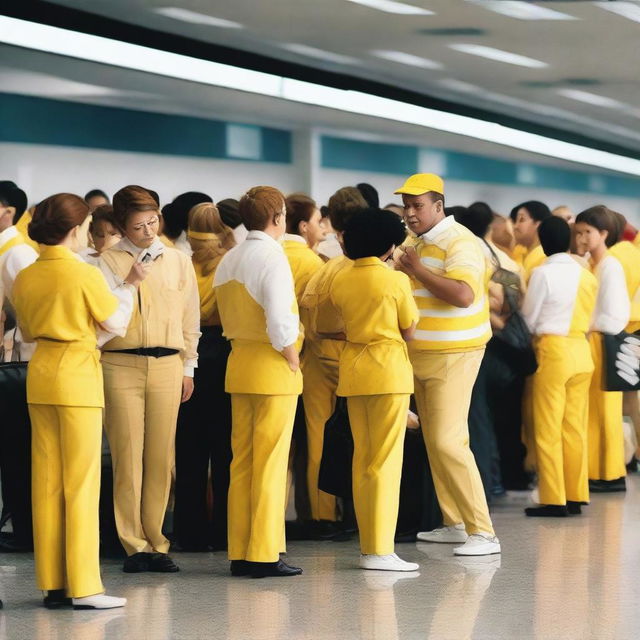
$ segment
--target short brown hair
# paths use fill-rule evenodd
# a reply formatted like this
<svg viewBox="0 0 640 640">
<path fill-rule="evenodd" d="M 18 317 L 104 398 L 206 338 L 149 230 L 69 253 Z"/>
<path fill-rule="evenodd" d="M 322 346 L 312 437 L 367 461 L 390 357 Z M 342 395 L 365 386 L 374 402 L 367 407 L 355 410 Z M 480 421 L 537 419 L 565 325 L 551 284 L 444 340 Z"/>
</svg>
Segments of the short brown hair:
<svg viewBox="0 0 640 640">
<path fill-rule="evenodd" d="M 330 198 L 327 206 L 332 227 L 337 231 L 343 231 L 347 222 L 353 214 L 368 208 L 368 204 L 358 189 L 354 187 L 344 187 L 335 192 Z"/>
<path fill-rule="evenodd" d="M 276 188 L 268 186 L 257 186 L 248 190 L 242 197 L 239 202 L 238 212 L 245 226 L 249 230 L 264 230 L 271 221 L 275 221 L 275 217 L 281 213 L 284 207 L 285 199 L 284 195 Z"/>
<path fill-rule="evenodd" d="M 114 216 L 113 207 L 107 203 L 96 207 L 91 214 L 92 218 L 89 227 L 89 231 L 92 232 L 95 227 L 95 224 L 101 221 L 107 222 L 117 229 L 120 228 Z"/>
<path fill-rule="evenodd" d="M 155 211 L 160 217 L 160 212 L 156 201 L 152 195 L 143 187 L 136 185 L 129 185 L 119 190 L 113 197 L 113 212 L 115 220 L 120 229 L 124 231 L 128 219 L 132 214 L 144 211 Z"/>
<path fill-rule="evenodd" d="M 312 198 L 302 193 L 295 193 L 288 195 L 285 201 L 286 211 L 286 229 L 287 233 L 295 234 L 299 234 L 299 226 L 301 222 L 309 222 L 313 214 L 317 209 L 317 204 Z"/>
<path fill-rule="evenodd" d="M 68 193 L 60 193 L 47 198 L 36 206 L 32 219 L 28 226 L 29 237 L 36 242 L 47 245 L 58 245 L 74 227 L 81 225 L 87 217 L 89 210 L 87 203 L 77 195 Z"/>
</svg>

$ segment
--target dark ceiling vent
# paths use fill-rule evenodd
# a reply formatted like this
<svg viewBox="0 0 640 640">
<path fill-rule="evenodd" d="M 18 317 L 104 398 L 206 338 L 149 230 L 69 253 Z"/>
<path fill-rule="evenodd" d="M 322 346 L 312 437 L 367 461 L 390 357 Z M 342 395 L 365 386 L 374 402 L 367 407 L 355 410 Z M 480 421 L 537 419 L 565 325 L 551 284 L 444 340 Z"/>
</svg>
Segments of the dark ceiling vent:
<svg viewBox="0 0 640 640">
<path fill-rule="evenodd" d="M 471 27 L 454 27 L 448 28 L 431 28 L 419 29 L 416 33 L 429 36 L 443 36 L 447 37 L 468 36 L 483 36 L 489 33 L 485 30 Z"/>
<path fill-rule="evenodd" d="M 541 89 L 567 86 L 582 87 L 591 87 L 604 84 L 601 80 L 594 78 L 567 78 L 563 79 L 550 81 L 538 80 L 522 81 L 518 83 L 521 86 L 529 88 Z"/>
<path fill-rule="evenodd" d="M 600 79 L 594 78 L 582 78 L 578 77 L 576 78 L 565 78 L 564 83 L 575 86 L 595 86 L 604 84 Z"/>
</svg>

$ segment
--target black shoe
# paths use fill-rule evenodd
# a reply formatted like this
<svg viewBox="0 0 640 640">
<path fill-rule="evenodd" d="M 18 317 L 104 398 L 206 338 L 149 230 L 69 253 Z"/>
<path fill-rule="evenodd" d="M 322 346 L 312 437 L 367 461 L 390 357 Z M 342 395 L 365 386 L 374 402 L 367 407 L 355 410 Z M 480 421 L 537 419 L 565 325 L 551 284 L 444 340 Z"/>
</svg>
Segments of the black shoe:
<svg viewBox="0 0 640 640">
<path fill-rule="evenodd" d="M 18 553 L 33 552 L 33 544 L 29 542 L 25 542 L 17 538 L 13 534 L 7 533 L 3 533 L 0 537 L 0 553 Z"/>
<path fill-rule="evenodd" d="M 173 561 L 168 554 L 160 553 L 153 553 L 150 558 L 149 565 L 149 571 L 154 572 L 169 573 L 178 572 L 180 569 Z"/>
<path fill-rule="evenodd" d="M 589 480 L 589 488 L 590 492 L 597 493 L 620 492 L 626 492 L 626 485 L 625 476 L 614 480 Z"/>
<path fill-rule="evenodd" d="M 628 473 L 634 473 L 639 471 L 639 463 L 638 459 L 634 456 L 626 466 L 626 469 Z"/>
<path fill-rule="evenodd" d="M 243 576 L 247 576 L 251 574 L 251 563 L 244 560 L 232 560 L 230 563 L 230 567 L 231 575 L 237 577 Z"/>
<path fill-rule="evenodd" d="M 150 570 L 150 562 L 151 554 L 144 552 L 138 552 L 126 558 L 123 565 L 123 572 L 130 573 L 136 573 L 145 572 Z"/>
<path fill-rule="evenodd" d="M 250 574 L 252 578 L 277 577 L 288 577 L 302 574 L 303 570 L 300 568 L 291 566 L 280 560 L 276 562 L 250 562 Z"/>
<path fill-rule="evenodd" d="M 399 543 L 411 543 L 416 542 L 417 531 L 413 530 L 414 531 L 402 532 L 396 533 L 394 540 L 394 542 Z"/>
<path fill-rule="evenodd" d="M 525 514 L 529 517 L 567 517 L 569 514 L 566 506 L 562 505 L 544 505 L 542 506 L 525 508 Z"/>
<path fill-rule="evenodd" d="M 341 530 L 336 522 L 325 520 L 312 520 L 307 523 L 309 537 L 314 540 L 332 540 L 337 535 L 341 533 Z"/>
<path fill-rule="evenodd" d="M 44 606 L 49 609 L 58 609 L 72 606 L 72 599 L 66 596 L 64 588 L 57 590 L 49 590 L 43 600 Z"/>
<path fill-rule="evenodd" d="M 571 515 L 580 515 L 582 512 L 581 508 L 582 502 L 571 501 L 567 501 L 567 510 L 570 516 Z"/>
</svg>

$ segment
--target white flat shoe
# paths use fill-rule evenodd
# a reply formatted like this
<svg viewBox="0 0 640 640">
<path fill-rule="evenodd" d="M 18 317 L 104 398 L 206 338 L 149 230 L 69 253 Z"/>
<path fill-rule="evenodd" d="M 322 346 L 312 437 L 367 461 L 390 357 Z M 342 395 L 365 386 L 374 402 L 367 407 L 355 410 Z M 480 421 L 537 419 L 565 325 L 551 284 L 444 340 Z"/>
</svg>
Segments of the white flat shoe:
<svg viewBox="0 0 640 640">
<path fill-rule="evenodd" d="M 126 603 L 126 598 L 122 598 L 110 596 L 103 594 L 98 594 L 80 598 L 72 598 L 72 602 L 74 610 L 100 610 L 124 607 Z"/>
<path fill-rule="evenodd" d="M 457 547 L 453 550 L 454 555 L 463 556 L 480 556 L 497 554 L 501 554 L 501 546 L 498 538 L 494 535 L 486 533 L 471 534 L 463 546 Z"/>
<path fill-rule="evenodd" d="M 426 542 L 437 543 L 462 543 L 466 542 L 468 537 L 465 528 L 464 524 L 460 523 L 455 525 L 438 528 L 431 531 L 421 532 L 417 532 L 417 540 Z"/>
<path fill-rule="evenodd" d="M 360 555 L 360 559 L 359 564 L 360 568 L 369 570 L 390 571 L 411 572 L 419 570 L 419 564 L 404 561 L 398 557 L 395 553 L 387 555 L 382 555 L 364 554 Z"/>
</svg>

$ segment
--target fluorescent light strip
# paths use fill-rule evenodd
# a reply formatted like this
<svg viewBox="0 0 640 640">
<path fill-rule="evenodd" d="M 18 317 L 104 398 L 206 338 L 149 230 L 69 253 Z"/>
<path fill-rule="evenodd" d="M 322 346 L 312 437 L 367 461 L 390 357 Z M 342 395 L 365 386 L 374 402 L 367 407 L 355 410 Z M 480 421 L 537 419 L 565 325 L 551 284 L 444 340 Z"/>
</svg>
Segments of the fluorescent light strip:
<svg viewBox="0 0 640 640">
<path fill-rule="evenodd" d="M 447 45 L 451 48 L 457 51 L 493 60 L 510 64 L 532 68 L 544 68 L 549 65 L 544 62 L 524 56 L 482 45 L 459 43 L 456 43 Z"/>
<path fill-rule="evenodd" d="M 6 44 L 170 77 L 308 104 L 425 127 L 543 155 L 640 177 L 640 160 L 558 140 L 469 117 L 435 110 L 359 92 L 338 89 L 152 49 L 146 47 L 7 17 L 0 15 L 0 31 Z"/>
<path fill-rule="evenodd" d="M 513 0 L 466 0 L 471 3 L 500 14 L 510 17 L 523 20 L 578 20 L 574 16 L 547 8 L 532 4 L 528 2 Z"/>
<path fill-rule="evenodd" d="M 359 64 L 359 60 L 349 56 L 323 50 L 303 44 L 293 43 L 285 43 L 280 45 L 281 48 L 291 52 L 309 57 L 339 64 Z"/>
<path fill-rule="evenodd" d="M 623 109 L 627 106 L 617 100 L 607 97 L 580 90 L 572 89 L 558 89 L 557 93 L 565 97 L 578 101 L 600 107 L 615 109 Z"/>
<path fill-rule="evenodd" d="M 426 69 L 441 69 L 443 65 L 441 63 L 407 53 L 398 51 L 380 50 L 372 50 L 371 54 L 379 58 L 406 65 Z"/>
<path fill-rule="evenodd" d="M 434 15 L 434 12 L 423 8 L 392 0 L 346 0 L 350 2 L 389 13 L 405 15 Z"/>
<path fill-rule="evenodd" d="M 626 1 L 619 0 L 616 2 L 594 2 L 595 5 L 603 9 L 611 12 L 635 22 L 640 22 L 640 5 Z"/>
<path fill-rule="evenodd" d="M 184 22 L 195 24 L 226 28 L 238 29 L 243 28 L 241 24 L 229 20 L 218 18 L 205 14 L 177 7 L 160 7 L 152 10 L 152 11 L 165 17 Z"/>
</svg>

